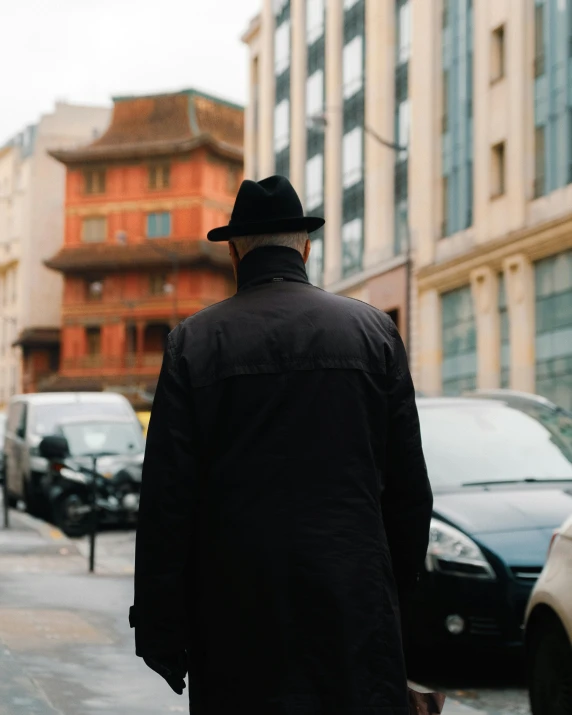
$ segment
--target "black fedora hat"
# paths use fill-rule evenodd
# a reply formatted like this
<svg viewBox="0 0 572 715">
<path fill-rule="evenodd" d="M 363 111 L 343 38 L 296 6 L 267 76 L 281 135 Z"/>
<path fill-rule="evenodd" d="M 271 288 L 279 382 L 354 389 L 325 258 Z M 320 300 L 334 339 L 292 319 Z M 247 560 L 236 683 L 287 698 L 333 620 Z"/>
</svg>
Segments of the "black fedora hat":
<svg viewBox="0 0 572 715">
<path fill-rule="evenodd" d="M 264 179 L 259 182 L 248 180 L 243 181 L 238 192 L 229 224 L 209 231 L 207 235 L 209 241 L 226 241 L 235 237 L 273 233 L 284 233 L 302 231 L 313 232 L 325 224 L 324 218 L 304 216 L 302 204 L 294 188 L 288 179 L 282 176 L 276 175 Z"/>
</svg>

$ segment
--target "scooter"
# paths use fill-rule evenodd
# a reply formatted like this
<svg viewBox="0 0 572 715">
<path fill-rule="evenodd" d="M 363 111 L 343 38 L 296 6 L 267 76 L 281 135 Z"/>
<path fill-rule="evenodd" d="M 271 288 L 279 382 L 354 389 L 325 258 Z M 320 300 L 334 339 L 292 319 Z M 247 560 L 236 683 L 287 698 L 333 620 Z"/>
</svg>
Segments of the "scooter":
<svg viewBox="0 0 572 715">
<path fill-rule="evenodd" d="M 136 522 L 139 505 L 139 497 L 141 478 L 141 465 L 126 463 L 124 456 L 107 453 L 95 453 L 86 457 L 78 458 L 70 456 L 68 442 L 63 436 L 46 436 L 39 445 L 40 454 L 48 460 L 49 466 L 42 485 L 54 524 L 65 534 L 70 537 L 85 536 L 90 530 L 94 508 L 98 524 L 119 524 Z M 105 459 L 106 465 L 105 473 L 98 467 Z"/>
</svg>

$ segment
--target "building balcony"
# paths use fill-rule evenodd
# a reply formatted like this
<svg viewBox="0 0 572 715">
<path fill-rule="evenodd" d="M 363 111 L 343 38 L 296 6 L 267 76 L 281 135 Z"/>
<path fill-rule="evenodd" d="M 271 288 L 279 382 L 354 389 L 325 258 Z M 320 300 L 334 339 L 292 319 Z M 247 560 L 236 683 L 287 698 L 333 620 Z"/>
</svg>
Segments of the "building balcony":
<svg viewBox="0 0 572 715">
<path fill-rule="evenodd" d="M 62 363 L 62 373 L 69 373 L 91 375 L 112 372 L 118 374 L 133 372 L 158 373 L 161 367 L 163 358 L 163 352 L 127 353 L 123 356 L 88 355 L 70 358 L 63 358 Z"/>
</svg>

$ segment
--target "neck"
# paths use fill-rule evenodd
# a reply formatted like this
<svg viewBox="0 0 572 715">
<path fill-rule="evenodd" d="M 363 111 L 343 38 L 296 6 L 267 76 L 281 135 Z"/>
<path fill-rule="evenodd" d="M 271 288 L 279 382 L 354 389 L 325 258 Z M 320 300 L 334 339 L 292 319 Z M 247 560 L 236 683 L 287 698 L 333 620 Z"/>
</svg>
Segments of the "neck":
<svg viewBox="0 0 572 715">
<path fill-rule="evenodd" d="M 237 273 L 237 283 L 239 291 L 264 283 L 268 283 L 280 280 L 284 281 L 309 283 L 303 258 L 299 251 L 288 247 L 278 246 L 267 246 L 251 250 L 240 260 Z"/>
</svg>

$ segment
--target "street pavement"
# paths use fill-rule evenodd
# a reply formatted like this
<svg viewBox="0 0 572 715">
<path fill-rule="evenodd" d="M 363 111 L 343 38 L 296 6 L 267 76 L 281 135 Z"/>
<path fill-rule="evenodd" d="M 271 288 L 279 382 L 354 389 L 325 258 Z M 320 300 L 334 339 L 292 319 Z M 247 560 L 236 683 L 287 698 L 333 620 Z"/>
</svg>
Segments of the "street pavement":
<svg viewBox="0 0 572 715">
<path fill-rule="evenodd" d="M 96 572 L 89 575 L 87 564 L 89 548 L 87 540 L 69 540 L 53 527 L 18 511 L 11 511 L 10 529 L 0 529 L 0 715 L 93 715 L 104 712 L 108 715 L 137 715 L 188 712 L 186 693 L 179 697 L 134 654 L 133 633 L 129 628 L 127 615 L 132 598 L 134 535 L 132 531 L 111 531 L 98 534 L 96 554 Z M 503 709 L 477 710 L 459 702 L 453 694 L 446 703 L 443 715 L 522 715 L 520 710 Z"/>
</svg>

